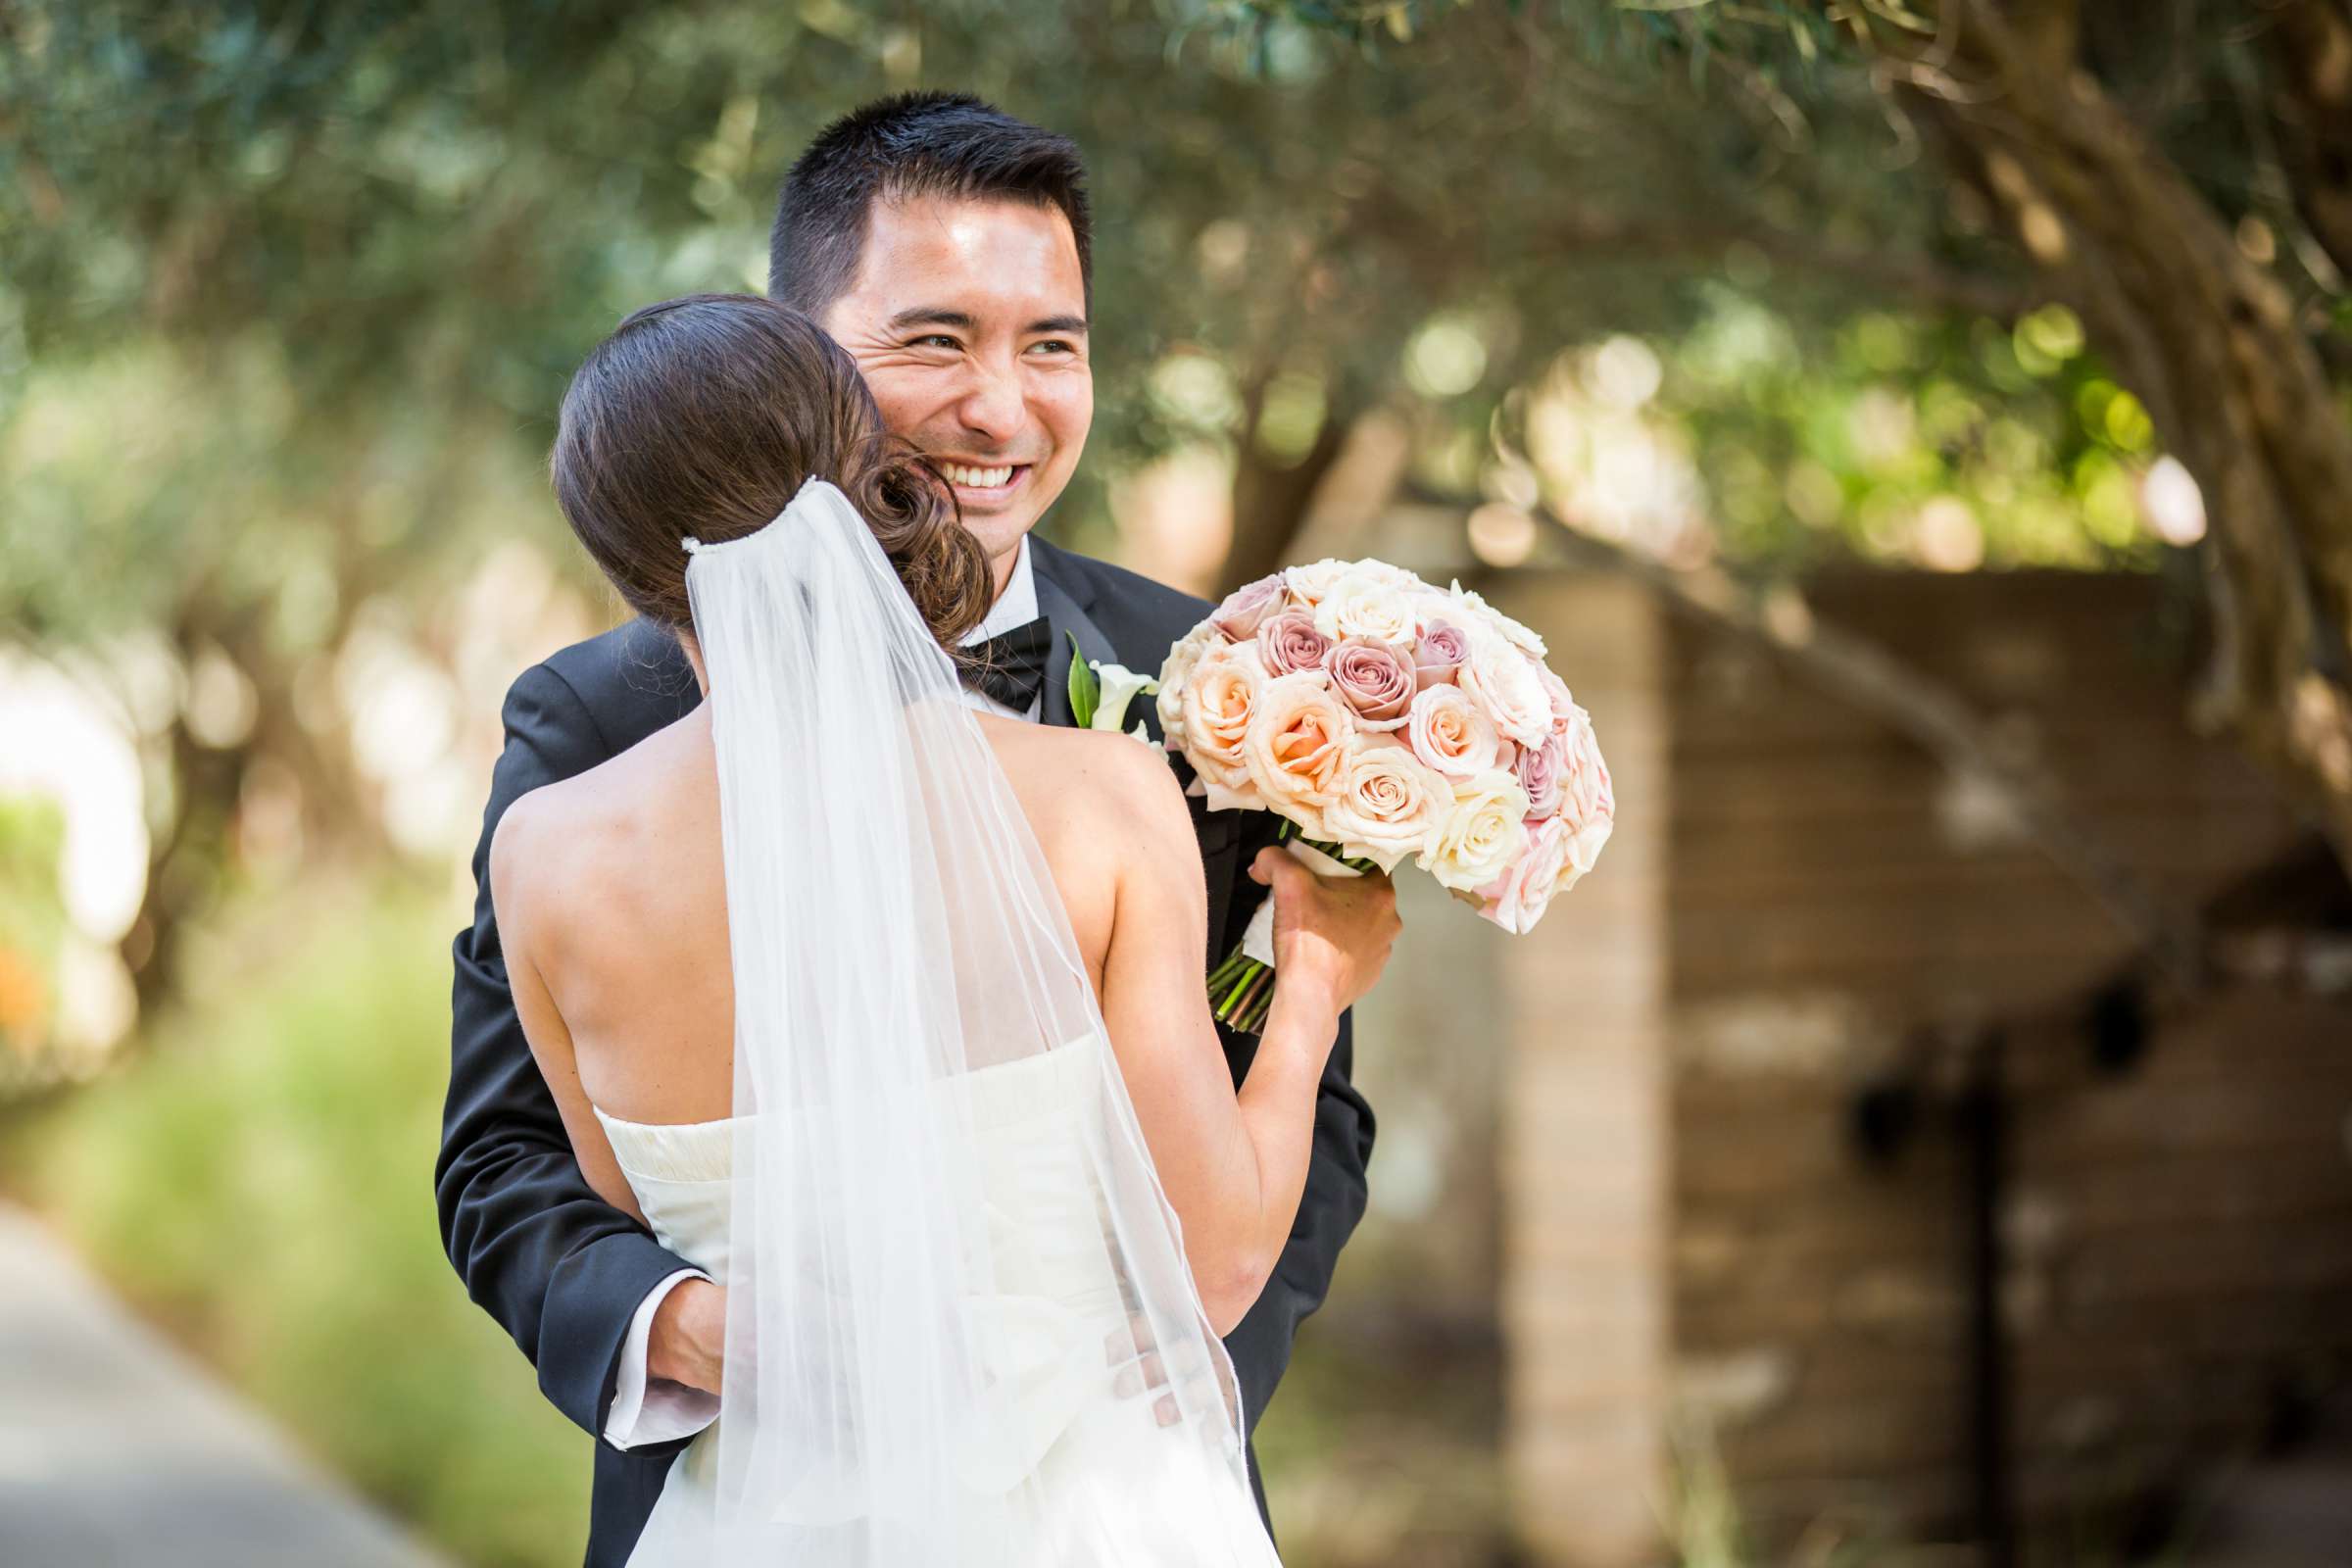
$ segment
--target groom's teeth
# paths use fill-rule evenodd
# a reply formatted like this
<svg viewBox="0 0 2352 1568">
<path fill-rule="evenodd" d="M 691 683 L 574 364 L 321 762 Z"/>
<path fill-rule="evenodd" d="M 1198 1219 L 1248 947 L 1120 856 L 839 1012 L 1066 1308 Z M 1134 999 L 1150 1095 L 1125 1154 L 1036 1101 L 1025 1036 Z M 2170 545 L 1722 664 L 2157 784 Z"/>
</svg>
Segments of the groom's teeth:
<svg viewBox="0 0 2352 1568">
<path fill-rule="evenodd" d="M 981 468 L 953 464 L 942 464 L 942 470 L 953 483 L 974 488 L 995 488 L 1008 483 L 1013 471 L 1013 466 Z"/>
</svg>

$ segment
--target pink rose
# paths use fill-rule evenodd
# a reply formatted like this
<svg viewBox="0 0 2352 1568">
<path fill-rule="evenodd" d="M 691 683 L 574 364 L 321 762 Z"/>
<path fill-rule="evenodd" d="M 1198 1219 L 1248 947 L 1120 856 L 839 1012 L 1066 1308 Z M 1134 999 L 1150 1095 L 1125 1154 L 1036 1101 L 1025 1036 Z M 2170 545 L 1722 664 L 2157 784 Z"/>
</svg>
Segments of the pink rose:
<svg viewBox="0 0 2352 1568">
<path fill-rule="evenodd" d="M 1557 816 L 1568 834 L 1567 866 L 1561 881 L 1562 892 L 1592 867 L 1613 827 L 1614 804 L 1612 781 L 1588 713 L 1571 704 L 1570 725 L 1562 741 L 1563 760 L 1560 772 L 1561 800 Z"/>
<path fill-rule="evenodd" d="M 1276 677 L 1319 668 L 1332 643 L 1316 629 L 1312 615 L 1304 611 L 1289 610 L 1265 617 L 1256 630 L 1256 648 L 1267 674 Z"/>
<path fill-rule="evenodd" d="M 1265 616 L 1284 606 L 1286 595 L 1284 574 L 1277 572 L 1234 591 L 1211 614 L 1210 621 L 1229 638 L 1237 643 L 1253 638 Z"/>
<path fill-rule="evenodd" d="M 1530 798 L 1530 820 L 1538 820 L 1552 817 L 1559 811 L 1562 796 L 1561 777 L 1566 765 L 1566 744 L 1564 736 L 1556 731 L 1547 735 L 1541 744 L 1520 749 L 1513 769 Z"/>
<path fill-rule="evenodd" d="M 1309 838 L 1328 838 L 1323 812 L 1336 797 L 1341 774 L 1353 749 L 1354 723 L 1321 670 L 1286 674 L 1267 681 L 1259 692 L 1240 752 L 1249 775 L 1266 805 L 1293 819 Z"/>
<path fill-rule="evenodd" d="M 1406 723 L 1415 689 L 1414 675 L 1402 657 L 1385 644 L 1350 639 L 1331 647 L 1322 665 L 1333 678 L 1334 686 L 1364 728 L 1391 732 Z"/>
<path fill-rule="evenodd" d="M 1453 625 L 1441 622 L 1430 622 L 1425 625 L 1414 654 L 1416 685 L 1421 688 L 1453 681 L 1456 669 L 1468 657 L 1469 641 L 1466 633 Z"/>
<path fill-rule="evenodd" d="M 1570 838 L 1564 823 L 1556 817 L 1540 822 L 1530 822 L 1527 846 L 1496 879 L 1477 891 L 1482 916 L 1515 935 L 1524 935 L 1535 926 L 1561 886 Z"/>
<path fill-rule="evenodd" d="M 1458 686 L 1435 685 L 1423 689 L 1413 698 L 1405 733 L 1417 758 L 1449 778 L 1463 779 L 1497 767 L 1499 739 L 1492 721 Z"/>
</svg>

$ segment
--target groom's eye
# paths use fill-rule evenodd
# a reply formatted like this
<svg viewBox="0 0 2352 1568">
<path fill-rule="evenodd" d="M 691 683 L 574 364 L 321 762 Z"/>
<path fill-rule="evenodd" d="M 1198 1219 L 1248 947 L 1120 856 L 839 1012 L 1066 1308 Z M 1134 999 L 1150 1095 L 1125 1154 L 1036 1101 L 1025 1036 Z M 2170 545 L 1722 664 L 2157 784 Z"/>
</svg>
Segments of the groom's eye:
<svg viewBox="0 0 2352 1568">
<path fill-rule="evenodd" d="M 1075 353 L 1075 346 L 1067 340 L 1053 339 L 1040 341 L 1032 346 L 1032 352 L 1042 351 L 1052 353 Z"/>
<path fill-rule="evenodd" d="M 934 333 L 921 336 L 913 340 L 913 346 L 954 350 L 960 348 L 960 342 L 950 334 Z"/>
</svg>

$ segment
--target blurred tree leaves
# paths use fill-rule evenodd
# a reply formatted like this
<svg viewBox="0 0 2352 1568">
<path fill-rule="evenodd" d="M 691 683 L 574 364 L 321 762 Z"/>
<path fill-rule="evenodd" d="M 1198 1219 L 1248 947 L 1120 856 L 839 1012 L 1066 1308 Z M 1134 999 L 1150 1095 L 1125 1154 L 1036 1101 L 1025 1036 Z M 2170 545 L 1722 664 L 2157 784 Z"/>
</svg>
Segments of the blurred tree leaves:
<svg viewBox="0 0 2352 1568">
<path fill-rule="evenodd" d="M 256 766 L 301 778 L 318 842 L 372 815 L 320 671 L 368 616 L 446 641 L 462 585 L 499 539 L 533 536 L 585 584 L 536 474 L 564 379 L 586 347 L 629 308 L 688 289 L 759 287 L 775 182 L 811 133 L 859 100 L 916 84 L 969 88 L 1081 142 L 1098 193 L 1099 411 L 1094 451 L 1051 526 L 1080 545 L 1105 541 L 1111 482 L 1160 452 L 1205 448 L 1232 475 L 1236 573 L 1284 551 L 1348 431 L 1372 413 L 1408 433 L 1421 482 L 1471 499 L 1499 482 L 1493 433 L 1524 438 L 1532 401 L 1576 390 L 1613 339 L 1636 342 L 1659 369 L 1633 419 L 1690 467 L 1694 547 L 1787 568 L 1839 558 L 2139 564 L 2154 548 L 2131 525 L 2131 485 L 2152 450 L 2080 309 L 2057 317 L 1969 183 L 1925 172 L 1919 125 L 1890 110 L 1867 57 L 1814 6 L 1236 5 L 1229 0 L 1126 0 L 1118 5 L 556 4 L 551 0 L 207 0 L 180 6 L 21 0 L 0 19 L 0 469 L 11 511 L 0 548 L 0 627 L 49 648 L 140 633 L 187 667 L 217 655 L 253 688 L 253 723 L 231 736 L 172 716 L 150 741 L 168 790 L 154 883 L 186 896 L 151 910 L 142 951 L 220 884 L 240 796 Z M 2250 139 L 2175 82 L 2173 118 L 2214 180 L 2245 179 Z M 2183 68 L 2148 43 L 2131 78 L 2155 94 Z"/>
</svg>

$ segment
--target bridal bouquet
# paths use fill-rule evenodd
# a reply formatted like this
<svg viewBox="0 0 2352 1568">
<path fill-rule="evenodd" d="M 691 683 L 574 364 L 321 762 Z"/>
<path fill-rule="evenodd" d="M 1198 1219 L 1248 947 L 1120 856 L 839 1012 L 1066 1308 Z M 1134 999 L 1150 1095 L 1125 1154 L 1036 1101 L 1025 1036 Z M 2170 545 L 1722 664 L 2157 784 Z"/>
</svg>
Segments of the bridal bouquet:
<svg viewBox="0 0 2352 1568">
<path fill-rule="evenodd" d="M 1611 830 L 1615 803 L 1589 715 L 1543 662 L 1547 650 L 1537 633 L 1457 585 L 1442 591 L 1386 563 L 1326 561 L 1277 573 L 1238 590 L 1172 650 L 1158 680 L 1157 707 L 1168 750 L 1186 758 L 1210 808 L 1270 810 L 1284 819 L 1282 837 L 1301 859 L 1325 875 L 1392 870 L 1407 857 L 1494 923 L 1521 935 L 1592 865 Z M 1262 1025 L 1272 993 L 1271 901 L 1208 980 L 1218 1019 L 1252 1032 Z"/>
</svg>

